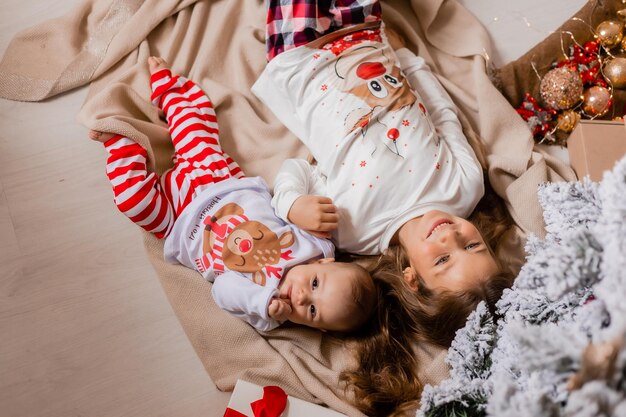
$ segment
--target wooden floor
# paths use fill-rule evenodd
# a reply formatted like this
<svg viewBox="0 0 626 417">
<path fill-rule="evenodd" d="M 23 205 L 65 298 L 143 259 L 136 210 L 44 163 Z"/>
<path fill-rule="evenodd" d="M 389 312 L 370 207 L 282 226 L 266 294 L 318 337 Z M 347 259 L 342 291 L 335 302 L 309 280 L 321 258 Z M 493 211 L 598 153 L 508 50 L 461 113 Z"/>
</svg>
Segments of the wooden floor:
<svg viewBox="0 0 626 417">
<path fill-rule="evenodd" d="M 165 297 L 157 278 L 144 253 L 140 233 L 113 205 L 111 191 L 104 174 L 104 151 L 101 145 L 87 140 L 85 129 L 73 120 L 87 92 L 83 89 L 45 103 L 19 103 L 0 100 L 0 336 L 0 413 L 1 417 L 88 416 L 126 416 L 149 417 L 222 416 L 230 394 L 218 392 L 194 352 Z M 19 30 L 68 10 L 79 1 L 42 2 L 34 0 L 2 0 L 0 7 L 0 52 L 4 51 L 11 37 Z"/>
</svg>

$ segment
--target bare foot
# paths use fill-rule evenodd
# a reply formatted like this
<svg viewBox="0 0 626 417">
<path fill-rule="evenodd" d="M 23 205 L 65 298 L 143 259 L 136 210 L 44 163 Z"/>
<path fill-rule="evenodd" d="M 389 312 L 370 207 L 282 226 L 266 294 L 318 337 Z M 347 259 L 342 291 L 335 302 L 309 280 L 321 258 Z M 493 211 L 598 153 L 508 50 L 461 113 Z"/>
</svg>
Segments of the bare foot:
<svg viewBox="0 0 626 417">
<path fill-rule="evenodd" d="M 88 137 L 92 140 L 104 143 L 106 142 L 114 136 L 115 135 L 111 133 L 96 131 L 91 129 L 88 133 Z"/>
<path fill-rule="evenodd" d="M 152 56 L 148 58 L 148 63 L 151 75 L 161 70 L 166 69 L 167 69 L 167 63 L 163 58 L 159 57 Z"/>
</svg>

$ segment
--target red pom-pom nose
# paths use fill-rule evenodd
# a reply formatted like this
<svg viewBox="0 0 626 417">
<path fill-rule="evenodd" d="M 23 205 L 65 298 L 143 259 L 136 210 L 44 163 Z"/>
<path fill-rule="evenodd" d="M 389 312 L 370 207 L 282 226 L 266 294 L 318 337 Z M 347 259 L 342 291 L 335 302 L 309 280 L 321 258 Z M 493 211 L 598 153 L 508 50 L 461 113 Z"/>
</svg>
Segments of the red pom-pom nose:
<svg viewBox="0 0 626 417">
<path fill-rule="evenodd" d="M 243 253 L 249 252 L 252 247 L 252 242 L 248 239 L 244 239 L 239 242 L 239 250 Z"/>
<path fill-rule="evenodd" d="M 359 65 L 356 72 L 357 76 L 362 79 L 367 80 L 381 76 L 385 74 L 386 70 L 382 63 L 376 62 L 366 62 Z"/>
</svg>

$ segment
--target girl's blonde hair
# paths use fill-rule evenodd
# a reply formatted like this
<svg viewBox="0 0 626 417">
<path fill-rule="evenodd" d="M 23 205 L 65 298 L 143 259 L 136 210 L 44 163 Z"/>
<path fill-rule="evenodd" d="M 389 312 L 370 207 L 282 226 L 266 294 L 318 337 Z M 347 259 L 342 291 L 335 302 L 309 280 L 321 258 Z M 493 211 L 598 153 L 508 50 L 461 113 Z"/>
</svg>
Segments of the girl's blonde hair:
<svg viewBox="0 0 626 417">
<path fill-rule="evenodd" d="M 356 406 L 367 415 L 402 415 L 408 411 L 417 408 L 423 385 L 417 375 L 418 364 L 412 349 L 413 342 L 424 341 L 447 349 L 454 338 L 456 331 L 464 326 L 467 318 L 480 301 L 485 301 L 489 310 L 495 315 L 495 305 L 504 290 L 512 285 L 514 275 L 502 266 L 500 272 L 479 282 L 472 288 L 462 291 L 431 291 L 418 276 L 418 291 L 412 290 L 403 278 L 403 270 L 409 266 L 408 256 L 401 246 L 391 248 L 369 268 L 378 292 L 376 311 L 370 322 L 357 337 L 356 355 L 358 363 L 357 369 L 343 371 L 339 379 L 347 384 L 346 388 L 353 390 Z M 490 212 L 477 214 L 474 219 L 470 219 L 481 232 L 490 250 L 507 229 L 504 223 L 511 221 L 505 209 L 500 210 L 495 205 L 498 201 L 489 198 L 481 208 L 488 207 Z"/>
</svg>

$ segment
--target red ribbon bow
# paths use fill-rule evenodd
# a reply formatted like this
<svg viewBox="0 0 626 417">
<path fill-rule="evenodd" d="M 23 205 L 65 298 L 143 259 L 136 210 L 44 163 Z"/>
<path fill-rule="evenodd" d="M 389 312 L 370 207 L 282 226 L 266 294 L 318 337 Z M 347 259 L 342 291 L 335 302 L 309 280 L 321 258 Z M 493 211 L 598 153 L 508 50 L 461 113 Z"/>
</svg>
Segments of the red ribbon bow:
<svg viewBox="0 0 626 417">
<path fill-rule="evenodd" d="M 264 389 L 263 398 L 253 402 L 249 405 L 252 409 L 254 417 L 279 417 L 286 408 L 287 396 L 285 392 L 278 386 L 267 386 L 263 388 Z M 246 415 L 227 407 L 224 417 L 246 417 Z"/>
</svg>

